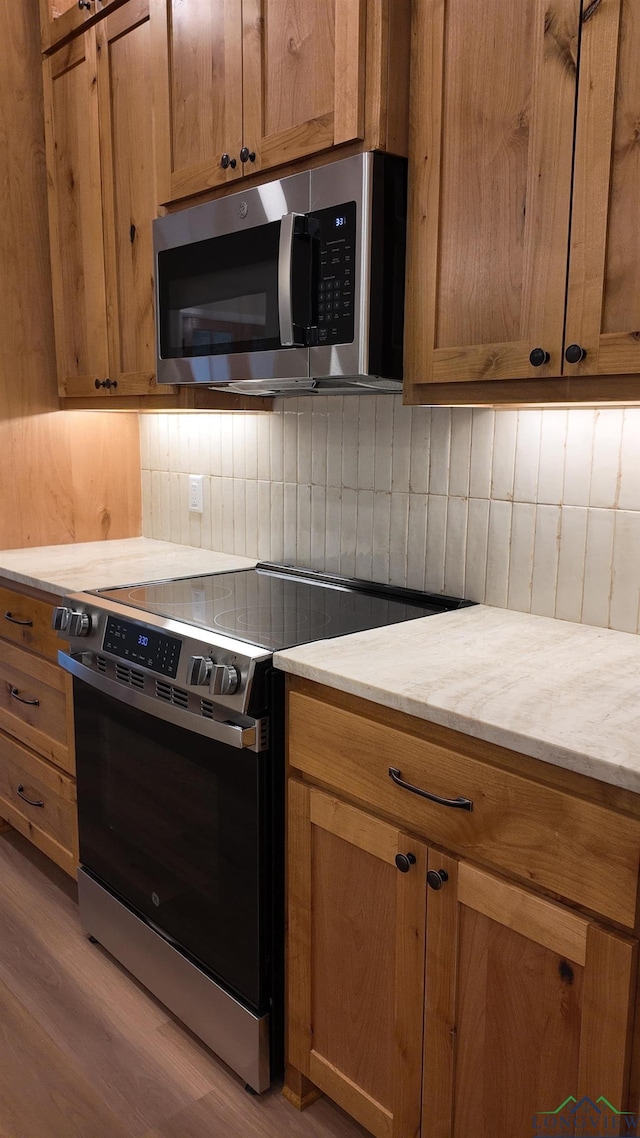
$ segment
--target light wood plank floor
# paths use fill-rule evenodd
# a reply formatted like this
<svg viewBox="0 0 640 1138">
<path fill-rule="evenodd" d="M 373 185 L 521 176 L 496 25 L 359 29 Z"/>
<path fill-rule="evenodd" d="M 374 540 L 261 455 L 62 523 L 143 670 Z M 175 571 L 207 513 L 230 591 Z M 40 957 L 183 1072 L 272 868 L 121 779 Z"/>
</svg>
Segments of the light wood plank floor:
<svg viewBox="0 0 640 1138">
<path fill-rule="evenodd" d="M 14 831 L 0 837 L 0 1138 L 258 1138 L 362 1138 L 367 1133 L 327 1100 L 320 1100 L 301 1115 L 283 1099 L 278 1087 L 261 1096 L 248 1095 L 239 1079 L 186 1031 L 100 947 L 89 944 L 79 925 L 74 882 Z"/>
</svg>

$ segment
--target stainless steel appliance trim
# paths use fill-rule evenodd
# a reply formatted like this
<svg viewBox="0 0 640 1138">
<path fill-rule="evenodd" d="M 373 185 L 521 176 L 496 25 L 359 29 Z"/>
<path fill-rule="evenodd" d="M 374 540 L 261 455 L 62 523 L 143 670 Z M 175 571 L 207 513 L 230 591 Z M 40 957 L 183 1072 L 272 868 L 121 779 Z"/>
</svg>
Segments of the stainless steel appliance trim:
<svg viewBox="0 0 640 1138">
<path fill-rule="evenodd" d="M 257 1016 L 246 1008 L 192 963 L 167 941 L 80 868 L 78 875 L 78 895 L 81 924 L 88 935 L 92 936 L 252 1088 L 259 1093 L 268 1089 L 270 1081 L 269 1056 L 269 1015 Z"/>
<path fill-rule="evenodd" d="M 236 749 L 249 749 L 260 752 L 264 748 L 263 720 L 248 720 L 246 725 L 235 724 L 197 716 L 171 704 L 157 700 L 94 671 L 86 665 L 64 652 L 58 651 L 58 662 L 63 669 L 92 687 L 116 699 L 145 713 L 162 719 Z"/>
<path fill-rule="evenodd" d="M 292 258 L 295 220 L 300 214 L 290 213 L 282 217 L 281 224 L 279 246 L 278 271 L 278 300 L 280 335 L 282 346 L 291 346 L 295 344 L 294 337 L 292 299 Z"/>
<path fill-rule="evenodd" d="M 352 201 L 356 202 L 356 233 L 354 301 L 354 338 L 351 343 L 328 346 L 317 345 L 310 349 L 310 375 L 320 380 L 324 377 L 351 377 L 366 376 L 369 371 L 369 299 L 371 252 L 371 229 L 373 153 L 366 152 L 311 170 L 310 212 Z"/>
<path fill-rule="evenodd" d="M 200 625 L 165 617 L 160 617 L 132 603 L 118 602 L 110 596 L 101 596 L 95 593 L 77 593 L 64 596 L 63 604 L 88 614 L 91 620 L 91 627 L 86 637 L 71 639 L 71 653 L 74 657 L 86 652 L 101 653 L 114 662 L 128 663 L 117 656 L 105 651 L 103 645 L 106 621 L 109 616 L 135 623 L 140 626 L 179 637 L 182 642 L 178 671 L 174 681 L 177 686 L 185 686 L 190 690 L 187 680 L 187 661 L 189 656 L 213 653 L 216 662 L 234 665 L 241 672 L 241 685 L 236 693 L 224 695 L 224 708 L 233 716 L 246 714 L 249 704 L 256 663 L 271 660 L 271 651 L 234 638 L 220 630 L 203 629 Z M 198 689 L 198 694 L 208 699 L 212 694 L 209 688 Z M 140 670 L 156 679 L 158 675 L 140 666 Z M 126 597 L 126 589 L 137 586 L 126 586 L 122 590 Z M 218 699 L 217 703 L 221 710 L 222 701 Z M 61 634 L 61 639 L 69 638 Z"/>
</svg>

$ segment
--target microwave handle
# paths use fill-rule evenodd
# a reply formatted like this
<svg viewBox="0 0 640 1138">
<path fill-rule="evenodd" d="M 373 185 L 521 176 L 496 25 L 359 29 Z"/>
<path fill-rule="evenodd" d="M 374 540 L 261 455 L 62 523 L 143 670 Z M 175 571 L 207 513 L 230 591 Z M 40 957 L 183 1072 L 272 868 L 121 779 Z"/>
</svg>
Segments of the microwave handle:
<svg viewBox="0 0 640 1138">
<path fill-rule="evenodd" d="M 304 346 L 304 342 L 295 340 L 293 313 L 292 280 L 293 245 L 297 218 L 305 221 L 305 214 L 288 213 L 281 218 L 278 265 L 278 303 L 281 346 Z"/>
</svg>

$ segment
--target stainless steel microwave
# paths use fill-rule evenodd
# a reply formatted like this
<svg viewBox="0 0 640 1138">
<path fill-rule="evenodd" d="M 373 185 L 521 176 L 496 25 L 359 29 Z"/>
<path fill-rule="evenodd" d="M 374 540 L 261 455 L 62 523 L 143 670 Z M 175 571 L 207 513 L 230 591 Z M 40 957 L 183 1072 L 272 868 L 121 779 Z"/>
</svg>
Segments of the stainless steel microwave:
<svg viewBox="0 0 640 1138">
<path fill-rule="evenodd" d="M 406 220 L 406 160 L 370 151 L 261 185 L 154 220 L 158 383 L 196 383 L 255 395 L 401 390 Z"/>
</svg>

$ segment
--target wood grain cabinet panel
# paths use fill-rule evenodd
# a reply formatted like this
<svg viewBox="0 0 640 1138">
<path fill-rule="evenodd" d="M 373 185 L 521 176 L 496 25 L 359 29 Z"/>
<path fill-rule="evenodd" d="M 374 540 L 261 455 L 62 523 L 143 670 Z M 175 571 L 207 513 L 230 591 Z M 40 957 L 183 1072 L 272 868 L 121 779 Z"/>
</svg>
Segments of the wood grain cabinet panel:
<svg viewBox="0 0 640 1138">
<path fill-rule="evenodd" d="M 332 797 L 292 780 L 289 785 L 289 884 L 288 1061 L 379 1138 L 403 1138 L 418 1132 L 420 1113 L 424 942 L 426 849 L 420 842 Z M 415 858 L 409 873 L 400 872 L 394 862 L 397 853 Z"/>
<path fill-rule="evenodd" d="M 586 1095 L 595 1103 L 603 1096 L 618 1110 L 626 1108 L 638 948 L 637 940 L 605 929 L 572 912 L 538 898 L 464 862 L 430 850 L 429 871 L 446 872 L 448 879 L 439 891 L 429 890 L 427 928 L 423 1132 L 433 1138 L 458 1138 L 478 1132 L 505 1138 L 531 1133 L 537 1112 L 554 1111 L 572 1095 L 579 1101 Z M 556 1121 L 558 1133 L 572 1121 L 568 1111 Z M 545 1117 L 539 1116 L 539 1132 L 545 1132 Z"/>
<path fill-rule="evenodd" d="M 640 861 L 640 820 L 446 748 L 431 743 L 411 733 L 409 723 L 406 733 L 294 691 L 289 696 L 289 730 L 290 762 L 297 769 L 413 829 L 423 837 L 561 895 L 626 926 L 635 925 Z M 404 782 L 448 801 L 461 797 L 472 801 L 472 811 L 444 806 L 395 784 L 389 774 L 390 769 L 399 771 Z M 593 847 L 597 835 L 599 855 L 594 859 Z"/>
<path fill-rule="evenodd" d="M 407 69 L 409 44 L 409 0 L 298 0 L 227 0 L 213 5 L 206 0 L 150 0 L 154 40 L 160 203 L 168 203 L 236 181 L 243 176 L 324 152 L 345 143 L 406 152 Z"/>
<path fill-rule="evenodd" d="M 77 823 L 75 781 L 0 731 L 0 815 L 72 876 L 75 876 L 77 864 Z"/>
<path fill-rule="evenodd" d="M 56 662 L 58 650 L 65 645 L 51 628 L 52 616 L 52 605 L 16 590 L 0 587 L 0 638 L 9 640 L 45 657 Z"/>
<path fill-rule="evenodd" d="M 155 158 L 151 44 L 148 0 L 128 0 L 44 61 L 45 101 L 51 255 L 59 393 L 63 396 L 101 402 L 133 396 L 174 396 L 174 388 L 155 383 L 155 344 L 152 221 L 156 215 Z"/>
<path fill-rule="evenodd" d="M 608 0 L 600 5 L 584 5 L 580 60 L 572 226 L 567 299 L 566 343 L 578 343 L 588 352 L 583 362 L 566 366 L 567 374 L 588 376 L 621 373 L 640 374 L 640 239 L 635 221 L 640 190 L 640 146 L 638 128 L 640 109 L 640 74 L 637 64 L 640 47 L 640 13 L 634 0 Z"/>
<path fill-rule="evenodd" d="M 122 4 L 126 0 L 64 0 L 39 0 L 40 10 L 41 44 L 43 52 L 47 52 L 58 45 L 83 31 L 86 26 Z"/>
<path fill-rule="evenodd" d="M 407 402 L 528 402 L 635 397 L 634 375 L 640 371 L 639 246 L 634 218 L 640 182 L 637 124 L 640 88 L 636 63 L 640 46 L 640 20 L 633 0 L 526 0 L 514 5 L 495 0 L 472 8 L 462 0 L 427 0 L 415 8 L 411 95 L 410 183 L 405 372 Z M 592 377 L 609 376 L 606 384 Z"/>
<path fill-rule="evenodd" d="M 71 774 L 75 773 L 73 742 L 69 746 L 69 701 L 70 695 L 67 675 L 57 665 L 9 644 L 0 642 L 0 729 L 13 735 L 51 761 Z"/>
<path fill-rule="evenodd" d="M 90 30 L 44 61 L 45 130 L 47 151 L 50 238 L 55 340 L 59 392 L 64 395 L 68 389 L 97 393 L 94 384 L 109 377 L 107 321 L 98 110 L 97 69 L 95 34 Z"/>
<path fill-rule="evenodd" d="M 58 649 L 68 647 L 52 629 L 53 603 L 16 589 L 0 587 L 0 833 L 8 822 L 74 877 L 78 859 L 78 841 L 75 787 L 75 756 L 71 678 L 56 664 Z"/>
<path fill-rule="evenodd" d="M 607 1104 L 607 1124 L 599 1133 L 621 1134 L 619 1112 L 632 1109 L 637 1099 L 639 1054 L 636 1015 L 639 918 L 635 914 L 637 847 L 632 856 L 636 874 L 625 919 L 635 936 L 529 886 L 522 858 L 541 859 L 537 835 L 547 843 L 558 864 L 557 892 L 584 903 L 586 878 L 600 876 L 598 910 L 620 922 L 624 908 L 605 900 L 625 859 L 625 844 L 638 842 L 625 827 L 639 818 L 623 812 L 631 799 L 619 799 L 620 809 L 590 817 L 590 848 L 582 828 L 580 808 L 602 806 L 602 795 L 587 803 L 585 780 L 564 779 L 574 792 L 531 782 L 532 796 L 509 789 L 510 770 L 478 759 L 475 774 L 469 757 L 411 733 L 411 717 L 402 731 L 395 711 L 393 728 L 364 701 L 290 679 L 288 696 L 289 764 L 287 923 L 287 1098 L 301 1109 L 323 1090 L 378 1138 L 467 1138 L 471 1134 L 511 1138 L 515 1135 L 552 1132 L 542 1112 L 566 1113 L 554 1121 L 554 1133 L 574 1133 L 571 1104 L 586 1097 Z M 423 800 L 424 812 L 381 777 L 389 761 L 417 776 L 428 775 L 428 790 L 450 799 L 473 783 L 473 811 L 449 810 L 458 820 L 439 821 L 443 805 Z M 580 878 L 561 838 L 562 818 L 586 868 Z M 496 777 L 504 786 L 500 810 L 488 810 Z M 542 788 L 564 796 L 562 809 L 535 795 Z M 493 872 L 472 860 L 489 854 L 502 873 Z M 469 855 L 460 857 L 446 851 L 447 844 Z M 473 841 L 461 834 L 472 821 Z M 578 809 L 572 815 L 567 802 L 573 796 Z M 626 836 L 616 845 L 616 824 Z"/>
</svg>

